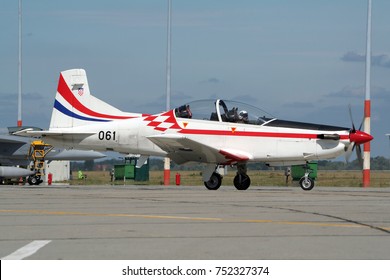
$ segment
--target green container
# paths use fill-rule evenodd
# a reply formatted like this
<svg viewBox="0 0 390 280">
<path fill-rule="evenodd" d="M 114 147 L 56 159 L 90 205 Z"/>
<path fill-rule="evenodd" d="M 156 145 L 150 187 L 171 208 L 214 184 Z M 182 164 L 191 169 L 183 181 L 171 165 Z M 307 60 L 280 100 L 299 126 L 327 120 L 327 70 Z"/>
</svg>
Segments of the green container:
<svg viewBox="0 0 390 280">
<path fill-rule="evenodd" d="M 137 181 L 149 181 L 149 160 L 140 168 L 135 168 L 135 176 L 134 180 Z"/>
<path fill-rule="evenodd" d="M 295 181 L 299 181 L 305 174 L 305 165 L 295 165 L 291 167 L 291 169 L 292 179 Z M 317 176 L 318 164 L 317 162 L 312 162 L 307 164 L 312 171 L 310 172 L 309 177 L 313 179 L 314 180 L 316 180 Z"/>
<path fill-rule="evenodd" d="M 134 157 L 130 157 L 125 159 L 125 164 L 115 165 L 114 168 L 114 174 L 115 180 L 134 179 L 132 180 L 139 181 L 149 181 L 149 160 L 140 168 L 136 168 L 138 158 Z"/>
<path fill-rule="evenodd" d="M 125 164 L 121 165 L 115 165 L 114 168 L 114 172 L 115 180 L 132 179 L 136 178 L 135 177 L 135 166 L 130 164 Z"/>
</svg>

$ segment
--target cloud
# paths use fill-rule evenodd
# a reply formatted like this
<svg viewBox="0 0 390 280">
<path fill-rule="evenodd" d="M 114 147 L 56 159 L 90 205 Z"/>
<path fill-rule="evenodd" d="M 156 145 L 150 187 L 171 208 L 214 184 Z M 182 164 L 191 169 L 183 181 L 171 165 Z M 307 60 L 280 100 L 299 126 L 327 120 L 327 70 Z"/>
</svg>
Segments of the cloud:
<svg viewBox="0 0 390 280">
<path fill-rule="evenodd" d="M 325 98 L 348 98 L 359 99 L 360 101 L 364 100 L 365 96 L 365 87 L 363 86 L 354 87 L 350 86 L 347 86 L 336 92 L 332 92 L 326 95 L 325 94 Z M 372 86 L 371 89 L 371 97 L 374 98 L 374 102 L 377 100 L 381 100 L 381 102 L 386 102 L 390 101 L 390 90 L 386 89 L 382 87 Z"/>
<path fill-rule="evenodd" d="M 350 51 L 346 53 L 341 57 L 342 62 L 343 61 L 348 62 L 364 62 L 365 60 L 365 55 L 361 55 L 356 53 L 357 52 Z"/>
<path fill-rule="evenodd" d="M 338 98 L 359 98 L 362 100 L 364 99 L 365 95 L 365 87 L 363 86 L 355 87 L 349 86 L 347 86 L 336 92 L 332 92 L 326 95 L 325 96 L 325 97 Z"/>
<path fill-rule="evenodd" d="M 142 102 L 136 105 L 137 109 L 133 109 L 125 110 L 138 113 L 143 113 L 154 114 L 162 112 L 166 110 L 166 96 L 165 94 L 163 95 L 159 95 L 158 97 L 145 101 L 147 102 Z M 175 91 L 171 93 L 171 108 L 182 105 L 189 102 L 193 101 L 191 96 L 180 91 Z"/>
<path fill-rule="evenodd" d="M 258 100 L 257 98 L 253 96 L 248 94 L 243 94 L 245 95 L 238 95 L 233 97 L 233 100 L 241 102 L 248 104 L 255 104 L 259 101 Z"/>
<path fill-rule="evenodd" d="M 315 104 L 311 102 L 303 102 L 299 101 L 295 101 L 293 102 L 289 102 L 282 104 L 283 107 L 288 108 L 307 108 L 314 107 Z"/>
<path fill-rule="evenodd" d="M 372 55 L 371 58 L 371 63 L 373 66 L 377 66 L 386 68 L 390 68 L 390 58 L 388 55 L 384 54 L 379 54 L 381 55 Z M 345 53 L 341 58 L 342 61 L 347 62 L 365 62 L 366 56 L 357 53 L 352 51 L 348 51 L 350 52 Z"/>
<path fill-rule="evenodd" d="M 24 124 L 41 127 L 47 127 L 49 123 L 52 107 L 52 102 L 45 99 L 41 93 L 33 92 L 29 93 L 22 93 L 22 119 Z M 18 97 L 16 92 L 14 93 L 0 92 L 0 98 L 2 101 L 0 104 L 0 127 L 12 126 L 12 125 L 16 124 L 17 117 Z"/>
<path fill-rule="evenodd" d="M 221 82 L 218 78 L 212 77 L 210 78 L 199 82 L 202 84 L 217 84 Z"/>
</svg>

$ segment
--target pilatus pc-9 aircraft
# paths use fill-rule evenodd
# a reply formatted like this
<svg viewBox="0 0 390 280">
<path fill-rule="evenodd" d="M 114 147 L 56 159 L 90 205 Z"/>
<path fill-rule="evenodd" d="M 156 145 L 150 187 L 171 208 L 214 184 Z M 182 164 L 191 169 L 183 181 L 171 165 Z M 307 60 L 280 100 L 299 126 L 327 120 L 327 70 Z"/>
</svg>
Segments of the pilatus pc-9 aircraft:
<svg viewBox="0 0 390 280">
<path fill-rule="evenodd" d="M 144 159 L 148 156 L 168 157 L 178 164 L 193 162 L 207 163 L 209 167 L 203 173 L 203 182 L 208 189 L 215 190 L 221 186 L 222 177 L 218 172 L 218 166 L 232 165 L 237 167 L 237 174 L 234 179 L 234 186 L 241 191 L 250 187 L 250 179 L 247 173 L 247 164 L 253 162 L 263 162 L 271 166 L 286 166 L 304 164 L 310 161 L 335 158 L 351 150 L 356 146 L 372 140 L 372 136 L 354 128 L 342 127 L 280 120 L 250 105 L 221 99 L 192 102 L 169 111 L 152 115 L 124 112 L 91 95 L 85 70 L 81 69 L 73 69 L 61 72 L 54 104 L 49 130 L 36 132 L 26 129 L 23 133 L 29 135 L 40 135 L 53 145 L 71 148 L 116 151 L 122 153 L 140 154 Z M 307 175 L 300 180 L 301 187 L 307 190 L 313 188 L 315 182 Z"/>
</svg>

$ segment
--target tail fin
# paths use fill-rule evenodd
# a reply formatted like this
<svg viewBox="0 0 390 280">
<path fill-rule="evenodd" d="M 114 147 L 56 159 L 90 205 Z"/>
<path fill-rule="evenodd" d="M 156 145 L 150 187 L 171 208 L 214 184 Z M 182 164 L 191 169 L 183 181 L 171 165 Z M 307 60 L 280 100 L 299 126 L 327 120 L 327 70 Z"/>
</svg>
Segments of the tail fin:
<svg viewBox="0 0 390 280">
<path fill-rule="evenodd" d="M 115 120 L 128 119 L 137 116 L 138 114 L 127 113 L 120 110 L 91 95 L 90 92 L 85 70 L 81 69 L 71 69 L 60 73 L 59 81 L 50 123 L 50 129 L 75 127 L 93 123 L 106 122 Z"/>
</svg>

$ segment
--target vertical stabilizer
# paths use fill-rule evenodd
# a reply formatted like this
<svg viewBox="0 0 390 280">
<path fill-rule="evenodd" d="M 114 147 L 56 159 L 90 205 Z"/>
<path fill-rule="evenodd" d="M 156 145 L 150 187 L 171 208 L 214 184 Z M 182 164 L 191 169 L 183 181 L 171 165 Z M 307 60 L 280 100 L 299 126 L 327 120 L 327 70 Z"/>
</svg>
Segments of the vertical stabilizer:
<svg viewBox="0 0 390 280">
<path fill-rule="evenodd" d="M 72 69 L 60 73 L 59 81 L 50 124 L 50 129 L 67 128 L 102 122 L 109 122 L 115 120 L 128 119 L 137 116 L 137 114 L 127 113 L 120 110 L 91 95 L 87 79 L 86 73 L 84 69 Z"/>
</svg>

